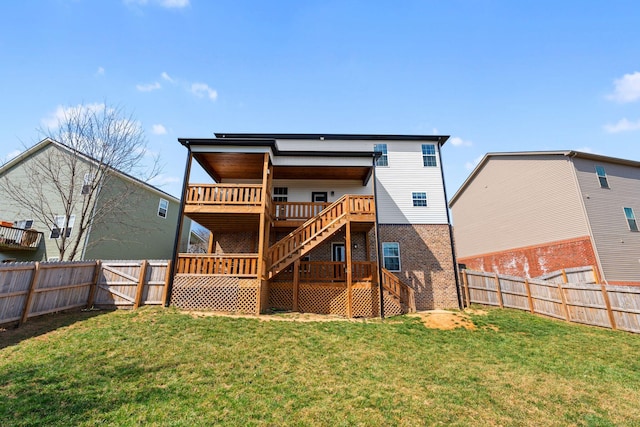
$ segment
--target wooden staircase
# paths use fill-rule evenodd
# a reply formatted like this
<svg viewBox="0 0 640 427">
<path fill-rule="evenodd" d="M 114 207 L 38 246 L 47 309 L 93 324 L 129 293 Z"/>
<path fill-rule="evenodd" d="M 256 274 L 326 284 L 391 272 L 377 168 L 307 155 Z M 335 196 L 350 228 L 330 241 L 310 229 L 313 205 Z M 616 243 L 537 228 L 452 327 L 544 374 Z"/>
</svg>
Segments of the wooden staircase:
<svg viewBox="0 0 640 427">
<path fill-rule="evenodd" d="M 403 282 L 395 275 L 385 268 L 382 268 L 382 278 L 383 292 L 385 292 L 405 310 L 410 313 L 416 312 L 414 290 L 409 286 Z"/>
<path fill-rule="evenodd" d="M 269 274 L 270 278 L 278 274 L 342 228 L 351 219 L 374 221 L 375 217 L 373 196 L 363 196 L 345 195 L 326 208 L 268 249 L 268 257 L 270 261 Z"/>
</svg>

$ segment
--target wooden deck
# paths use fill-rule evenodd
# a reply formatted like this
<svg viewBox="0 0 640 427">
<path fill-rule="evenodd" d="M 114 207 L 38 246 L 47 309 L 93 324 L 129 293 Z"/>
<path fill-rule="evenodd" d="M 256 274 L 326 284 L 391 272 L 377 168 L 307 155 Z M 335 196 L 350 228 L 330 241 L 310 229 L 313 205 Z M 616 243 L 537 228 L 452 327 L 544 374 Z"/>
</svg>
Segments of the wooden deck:
<svg viewBox="0 0 640 427">
<path fill-rule="evenodd" d="M 0 248 L 11 250 L 22 250 L 33 251 L 37 250 L 42 240 L 43 233 L 32 230 L 28 230 L 19 228 L 0 226 Z"/>
</svg>

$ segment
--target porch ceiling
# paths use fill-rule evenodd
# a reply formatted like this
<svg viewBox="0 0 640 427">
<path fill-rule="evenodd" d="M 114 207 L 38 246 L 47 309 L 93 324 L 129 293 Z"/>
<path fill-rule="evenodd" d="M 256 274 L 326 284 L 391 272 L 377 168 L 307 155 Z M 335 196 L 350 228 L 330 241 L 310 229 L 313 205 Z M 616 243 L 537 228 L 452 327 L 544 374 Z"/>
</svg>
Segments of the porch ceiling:
<svg viewBox="0 0 640 427">
<path fill-rule="evenodd" d="M 262 179 L 264 155 L 263 153 L 203 153 L 195 152 L 194 159 L 218 182 L 239 179 Z M 368 166 L 274 166 L 274 179 L 299 179 L 336 180 L 357 180 L 366 184 L 372 173 L 372 167 Z"/>
<path fill-rule="evenodd" d="M 225 214 L 217 214 L 213 215 L 208 213 L 192 213 L 187 215 L 190 218 L 196 222 L 214 233 L 221 232 L 255 231 L 259 229 L 260 218 L 259 214 L 239 214 L 235 213 Z"/>
<path fill-rule="evenodd" d="M 218 182 L 229 179 L 262 179 L 263 171 L 264 153 L 194 153 L 194 157 L 203 168 Z"/>
<path fill-rule="evenodd" d="M 371 173 L 371 167 L 353 166 L 329 166 L 276 166 L 274 169 L 274 179 L 307 179 L 330 180 L 356 180 L 366 182 Z"/>
</svg>

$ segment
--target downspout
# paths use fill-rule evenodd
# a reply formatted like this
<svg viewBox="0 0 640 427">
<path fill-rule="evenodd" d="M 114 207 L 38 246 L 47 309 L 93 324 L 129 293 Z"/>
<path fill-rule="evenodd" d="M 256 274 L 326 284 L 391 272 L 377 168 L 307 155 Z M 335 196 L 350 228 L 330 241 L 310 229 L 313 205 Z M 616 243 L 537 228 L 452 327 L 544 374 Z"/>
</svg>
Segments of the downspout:
<svg viewBox="0 0 640 427">
<path fill-rule="evenodd" d="M 580 202 L 582 209 L 585 221 L 587 226 L 592 247 L 596 260 L 597 266 L 600 271 L 599 275 L 601 279 L 604 283 L 608 285 L 598 252 L 594 237 L 592 228 L 589 220 L 588 215 L 582 194 L 579 181 L 577 177 L 575 164 L 573 160 L 577 153 L 573 151 L 568 154 L 568 156 L 571 164 L 572 174 L 574 178 L 576 189 L 579 193 Z"/>
<path fill-rule="evenodd" d="M 453 270 L 455 278 L 456 291 L 459 309 L 463 310 L 463 306 L 460 288 L 458 268 L 456 257 L 454 238 L 449 209 L 448 204 L 448 199 L 446 189 L 441 152 L 442 144 L 439 140 L 438 149 L 438 156 L 440 167 L 442 181 L 444 194 L 448 228 L 451 245 L 451 249 L 453 265 Z"/>
<path fill-rule="evenodd" d="M 167 284 L 167 299 L 165 302 L 165 307 L 169 307 L 170 303 L 176 267 L 183 224 L 184 212 L 185 207 L 192 160 L 192 153 L 188 141 L 182 144 L 188 148 L 188 154 L 185 167 L 185 172 L 183 180 L 182 195 L 180 202 L 180 207 L 178 215 L 178 222 L 175 236 L 174 245 L 168 283 Z"/>
<path fill-rule="evenodd" d="M 376 255 L 378 279 L 379 296 L 380 318 L 384 320 L 384 305 L 383 282 L 382 267 L 383 261 L 380 257 L 381 252 L 382 254 L 381 243 L 379 234 L 378 205 L 377 187 L 376 162 L 378 155 L 374 154 L 372 168 L 373 166 L 373 183 L 374 197 L 375 217 L 374 230 L 375 228 L 376 250 Z"/>
</svg>

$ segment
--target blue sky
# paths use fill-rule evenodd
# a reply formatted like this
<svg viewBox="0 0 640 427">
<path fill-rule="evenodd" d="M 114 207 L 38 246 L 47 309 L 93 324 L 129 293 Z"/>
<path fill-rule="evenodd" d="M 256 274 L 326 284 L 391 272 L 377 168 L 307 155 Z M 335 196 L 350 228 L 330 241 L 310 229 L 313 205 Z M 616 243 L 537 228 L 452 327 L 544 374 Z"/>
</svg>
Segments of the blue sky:
<svg viewBox="0 0 640 427">
<path fill-rule="evenodd" d="M 120 105 L 140 121 L 152 150 L 159 153 L 165 172 L 153 183 L 173 194 L 178 195 L 187 151 L 177 142 L 177 137 L 210 137 L 215 132 L 447 134 L 452 136 L 442 151 L 449 197 L 453 194 L 485 152 L 532 150 L 576 149 L 640 161 L 640 1 L 535 1 L 489 0 L 387 1 L 316 0 L 296 1 L 115 0 L 43 0 L 4 3 L 0 17 L 0 96 L 3 114 L 0 129 L 0 160 L 6 160 L 41 137 L 36 129 L 47 125 L 64 107 L 105 102 Z"/>
</svg>

